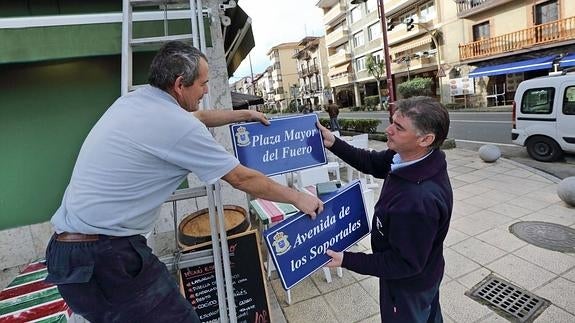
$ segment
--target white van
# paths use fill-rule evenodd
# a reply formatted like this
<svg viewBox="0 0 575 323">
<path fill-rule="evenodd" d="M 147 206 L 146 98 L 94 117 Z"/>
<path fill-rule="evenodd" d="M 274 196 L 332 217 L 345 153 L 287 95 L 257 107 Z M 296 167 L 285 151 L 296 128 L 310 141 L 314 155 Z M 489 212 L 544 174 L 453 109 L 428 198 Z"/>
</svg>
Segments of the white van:
<svg viewBox="0 0 575 323">
<path fill-rule="evenodd" d="M 554 161 L 561 157 L 564 152 L 575 153 L 575 73 L 566 73 L 557 72 L 553 75 L 526 80 L 520 83 L 515 94 L 513 105 L 513 120 L 512 139 L 513 143 L 526 147 L 529 154 L 535 160 L 546 162 Z"/>
</svg>

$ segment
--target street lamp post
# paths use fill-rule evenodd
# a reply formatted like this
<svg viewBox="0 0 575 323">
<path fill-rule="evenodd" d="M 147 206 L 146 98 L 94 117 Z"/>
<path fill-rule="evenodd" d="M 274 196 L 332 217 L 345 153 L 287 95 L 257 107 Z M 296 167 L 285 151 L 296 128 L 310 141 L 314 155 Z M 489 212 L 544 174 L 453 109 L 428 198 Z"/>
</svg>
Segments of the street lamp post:
<svg viewBox="0 0 575 323">
<path fill-rule="evenodd" d="M 436 55 L 437 71 L 437 78 L 439 89 L 439 101 L 442 102 L 442 92 L 441 85 L 442 87 L 441 78 L 446 75 L 441 66 L 441 52 L 439 47 L 439 43 L 437 37 L 438 30 L 437 29 L 433 31 L 428 28 L 425 24 L 416 22 L 410 22 L 411 24 L 416 25 L 425 30 L 425 31 L 431 38 L 436 50 L 437 56 Z"/>
<path fill-rule="evenodd" d="M 386 81 L 388 92 L 388 97 L 390 117 L 390 122 L 394 111 L 395 96 L 393 80 L 393 76 L 391 72 L 391 68 L 389 51 L 387 35 L 387 26 L 384 7 L 384 0 L 378 0 L 378 12 L 381 24 L 382 31 L 383 47 L 384 56 L 385 64 L 386 77 Z M 368 1 L 366 0 L 352 0 L 350 4 L 358 4 L 363 3 Z"/>
<path fill-rule="evenodd" d="M 410 56 L 405 56 L 403 62 L 406 64 L 407 72 L 408 81 L 410 81 L 410 63 L 411 59 Z"/>
</svg>

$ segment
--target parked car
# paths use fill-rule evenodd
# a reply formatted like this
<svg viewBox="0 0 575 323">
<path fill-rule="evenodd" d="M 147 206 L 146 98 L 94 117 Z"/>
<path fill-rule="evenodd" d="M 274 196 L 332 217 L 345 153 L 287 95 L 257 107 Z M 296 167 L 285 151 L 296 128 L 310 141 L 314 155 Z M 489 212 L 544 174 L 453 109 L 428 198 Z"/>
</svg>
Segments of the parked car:
<svg viewBox="0 0 575 323">
<path fill-rule="evenodd" d="M 518 145 L 525 146 L 529 155 L 536 160 L 546 162 L 551 162 L 560 158 L 564 152 L 575 153 L 575 73 L 555 72 L 547 76 L 526 80 L 520 83 L 515 94 L 513 105 L 513 117 L 512 142 Z"/>
</svg>

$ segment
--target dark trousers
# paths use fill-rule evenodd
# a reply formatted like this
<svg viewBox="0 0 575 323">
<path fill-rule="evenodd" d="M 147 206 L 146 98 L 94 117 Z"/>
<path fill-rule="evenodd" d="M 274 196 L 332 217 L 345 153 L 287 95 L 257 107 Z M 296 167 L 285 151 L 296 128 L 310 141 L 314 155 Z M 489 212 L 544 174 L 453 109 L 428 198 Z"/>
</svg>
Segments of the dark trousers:
<svg viewBox="0 0 575 323">
<path fill-rule="evenodd" d="M 200 322 L 191 304 L 182 297 L 175 281 L 170 275 L 165 265 L 152 253 L 143 236 L 136 235 L 128 237 L 116 238 L 102 237 L 98 241 L 82 242 L 59 242 L 53 236 L 47 248 L 46 255 L 48 274 L 46 281 L 57 285 L 60 294 L 73 311 L 93 323 L 102 322 Z"/>
<path fill-rule="evenodd" d="M 330 117 L 330 130 L 333 131 L 338 131 L 340 130 L 340 126 L 337 117 Z"/>
<path fill-rule="evenodd" d="M 380 305 L 382 322 L 393 322 L 434 323 L 439 323 L 443 322 L 439 300 L 439 288 L 440 282 L 428 290 L 417 292 L 410 291 L 392 284 L 387 284 L 384 280 L 380 280 Z"/>
</svg>

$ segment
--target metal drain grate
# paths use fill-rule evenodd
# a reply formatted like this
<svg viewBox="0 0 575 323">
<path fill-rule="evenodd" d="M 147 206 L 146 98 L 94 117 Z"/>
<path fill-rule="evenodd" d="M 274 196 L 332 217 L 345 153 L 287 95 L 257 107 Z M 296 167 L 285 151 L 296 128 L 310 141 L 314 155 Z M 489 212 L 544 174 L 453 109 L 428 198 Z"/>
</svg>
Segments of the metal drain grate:
<svg viewBox="0 0 575 323">
<path fill-rule="evenodd" d="M 465 293 L 468 296 L 477 301 L 490 307 L 500 315 L 514 322 L 531 322 L 545 310 L 551 303 L 547 300 L 539 297 L 504 280 L 493 275 L 489 275 L 481 282 Z"/>
</svg>

